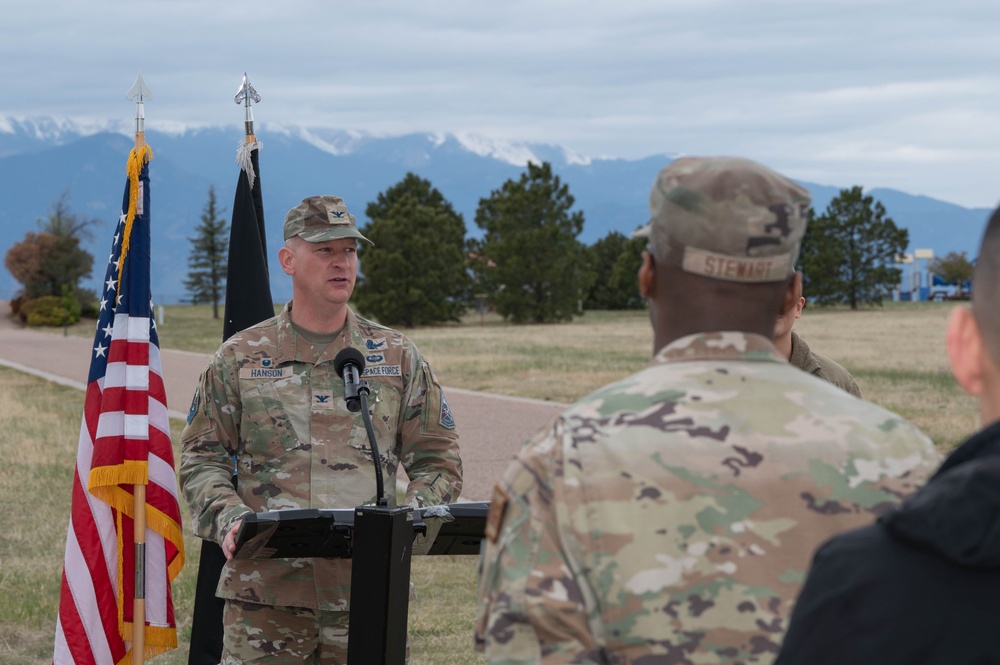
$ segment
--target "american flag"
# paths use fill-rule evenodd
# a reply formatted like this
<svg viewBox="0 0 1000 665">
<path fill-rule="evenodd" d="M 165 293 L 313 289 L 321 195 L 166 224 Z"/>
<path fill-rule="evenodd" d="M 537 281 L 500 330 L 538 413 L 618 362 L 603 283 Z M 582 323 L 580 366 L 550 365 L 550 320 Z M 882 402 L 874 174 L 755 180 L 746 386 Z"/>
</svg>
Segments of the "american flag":
<svg viewBox="0 0 1000 665">
<path fill-rule="evenodd" d="M 179 502 L 149 278 L 150 253 L 148 145 L 130 153 L 122 212 L 114 234 L 100 305 L 100 315 L 92 352 L 72 492 L 72 505 L 67 540 L 53 659 L 54 665 L 112 665 L 132 663 L 132 652 L 136 557 L 133 541 L 134 485 L 145 485 L 145 623 L 143 659 L 178 646 L 170 584 L 183 567 L 184 557 Z"/>
</svg>

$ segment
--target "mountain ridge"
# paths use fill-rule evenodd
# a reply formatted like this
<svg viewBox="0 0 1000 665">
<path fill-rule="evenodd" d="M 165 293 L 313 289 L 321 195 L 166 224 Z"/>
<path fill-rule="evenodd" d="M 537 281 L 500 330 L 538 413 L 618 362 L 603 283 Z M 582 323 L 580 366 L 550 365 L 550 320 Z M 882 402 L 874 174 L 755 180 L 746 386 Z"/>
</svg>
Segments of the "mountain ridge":
<svg viewBox="0 0 1000 665">
<path fill-rule="evenodd" d="M 586 221 L 580 240 L 589 245 L 615 229 L 626 234 L 646 222 L 649 187 L 657 171 L 678 155 L 660 154 L 633 160 L 583 156 L 556 145 L 509 143 L 471 135 L 428 133 L 385 136 L 350 131 L 257 123 L 269 255 L 276 253 L 281 241 L 281 221 L 286 211 L 307 196 L 322 193 L 341 194 L 361 225 L 367 221 L 364 212 L 368 203 L 411 171 L 433 183 L 462 215 L 470 238 L 482 234 L 474 222 L 477 203 L 510 179 L 517 179 L 525 168 L 520 160 L 549 161 L 576 200 L 574 209 L 583 211 Z M 132 122 L 91 121 L 79 122 L 49 118 L 0 118 L 0 229 L 0 255 L 37 227 L 35 220 L 44 218 L 61 195 L 68 192 L 70 211 L 100 221 L 85 246 L 95 257 L 95 273 L 83 285 L 96 289 L 104 268 L 98 264 L 107 252 L 125 181 L 125 161 L 133 143 Z M 153 233 L 152 281 L 155 300 L 165 304 L 187 298 L 183 285 L 190 245 L 211 185 L 226 218 L 230 215 L 238 171 L 235 161 L 236 150 L 243 141 L 242 125 L 152 129 L 147 125 L 146 139 L 155 154 L 150 168 Z M 884 203 L 891 218 L 910 230 L 911 248 L 931 248 L 939 256 L 951 251 L 966 251 L 972 259 L 990 209 L 972 208 L 892 189 L 874 188 L 866 191 Z M 841 188 L 800 181 L 812 194 L 819 214 Z M 277 301 L 290 297 L 290 282 L 283 274 L 272 274 L 272 293 Z M 0 297 L 11 297 L 19 286 L 6 270 L 0 272 Z"/>
</svg>

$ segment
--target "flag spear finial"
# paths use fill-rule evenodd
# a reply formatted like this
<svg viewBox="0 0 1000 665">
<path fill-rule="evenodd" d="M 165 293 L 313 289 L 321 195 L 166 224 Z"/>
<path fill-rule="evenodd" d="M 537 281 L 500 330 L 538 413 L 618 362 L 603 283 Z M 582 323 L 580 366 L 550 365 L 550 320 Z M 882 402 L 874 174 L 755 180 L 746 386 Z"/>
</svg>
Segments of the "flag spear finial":
<svg viewBox="0 0 1000 665">
<path fill-rule="evenodd" d="M 140 68 L 136 81 L 126 95 L 126 99 L 131 100 L 135 99 L 137 104 L 135 123 L 136 144 L 135 146 L 138 151 L 144 144 L 144 100 L 153 100 L 153 95 L 144 82 L 142 76 Z"/>
<path fill-rule="evenodd" d="M 253 124 L 254 120 L 251 102 L 259 103 L 261 98 L 248 79 L 245 71 L 243 78 L 242 83 L 234 99 L 235 104 L 243 104 L 245 107 L 245 123 L 246 143 L 250 144 L 255 141 Z"/>
</svg>

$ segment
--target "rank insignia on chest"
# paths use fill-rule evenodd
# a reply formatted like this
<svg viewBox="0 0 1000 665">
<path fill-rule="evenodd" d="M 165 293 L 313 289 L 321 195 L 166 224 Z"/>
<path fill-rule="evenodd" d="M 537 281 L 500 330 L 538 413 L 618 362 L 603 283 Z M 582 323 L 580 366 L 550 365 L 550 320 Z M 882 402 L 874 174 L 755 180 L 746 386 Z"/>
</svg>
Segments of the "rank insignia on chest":
<svg viewBox="0 0 1000 665">
<path fill-rule="evenodd" d="M 318 390 L 313 392 L 312 397 L 312 410 L 317 411 L 333 410 L 336 401 L 331 390 Z"/>
</svg>

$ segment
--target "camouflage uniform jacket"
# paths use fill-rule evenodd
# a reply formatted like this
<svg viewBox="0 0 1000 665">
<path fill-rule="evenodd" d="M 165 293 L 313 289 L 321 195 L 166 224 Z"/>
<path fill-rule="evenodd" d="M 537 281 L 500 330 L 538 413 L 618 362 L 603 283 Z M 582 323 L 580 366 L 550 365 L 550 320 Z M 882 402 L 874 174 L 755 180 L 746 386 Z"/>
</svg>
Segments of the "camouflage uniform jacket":
<svg viewBox="0 0 1000 665">
<path fill-rule="evenodd" d="M 554 663 L 770 663 L 777 653 L 793 603 L 815 548 L 835 533 L 866 523 L 916 490 L 939 460 L 928 438 L 899 417 L 790 366 L 766 338 L 732 331 L 682 337 L 662 349 L 644 371 L 602 389 L 574 405 L 526 445 L 493 494 L 480 587 L 480 610 L 475 629 L 476 642 L 491 664 Z"/>
<path fill-rule="evenodd" d="M 291 303 L 276 317 L 238 333 L 224 343 L 203 372 L 182 437 L 180 480 L 197 536 L 221 543 L 233 522 L 251 512 L 305 508 L 351 508 L 375 501 L 376 485 L 372 455 L 361 416 L 345 409 L 343 379 L 334 371 L 333 358 L 348 345 L 365 351 L 366 361 L 363 378 L 370 384 L 369 405 L 383 468 L 385 496 L 395 506 L 397 468 L 401 463 L 410 480 L 405 501 L 425 505 L 454 502 L 460 494 L 462 481 L 457 429 L 439 383 L 413 343 L 402 334 L 348 313 L 346 326 L 321 356 L 290 324 Z M 349 610 L 350 561 L 335 559 L 274 559 L 227 561 L 216 592 L 218 596 L 256 603 L 333 610 Z M 236 456 L 237 491 L 230 484 Z"/>
<path fill-rule="evenodd" d="M 862 399 L 862 393 L 856 381 L 846 369 L 838 363 L 827 357 L 811 351 L 810 347 L 792 330 L 791 335 L 791 355 L 789 359 L 790 364 L 804 371 L 835 385 L 857 397 Z"/>
</svg>

